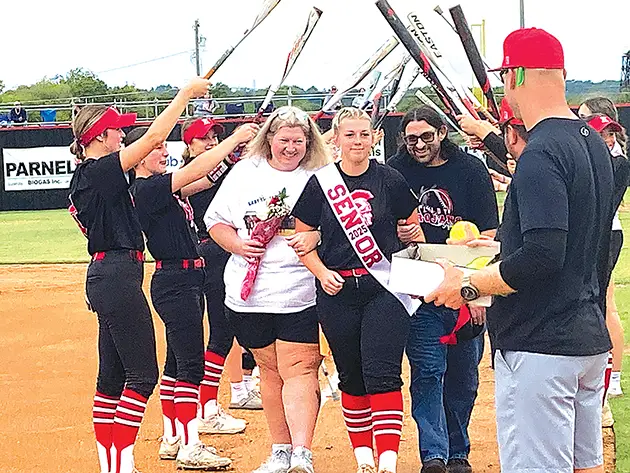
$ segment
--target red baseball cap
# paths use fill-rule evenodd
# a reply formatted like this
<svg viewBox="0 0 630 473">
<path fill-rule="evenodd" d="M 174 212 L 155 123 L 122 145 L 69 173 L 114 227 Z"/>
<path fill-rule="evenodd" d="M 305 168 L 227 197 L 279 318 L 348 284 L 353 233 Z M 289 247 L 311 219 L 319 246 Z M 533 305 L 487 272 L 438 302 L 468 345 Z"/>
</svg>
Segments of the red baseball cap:
<svg viewBox="0 0 630 473">
<path fill-rule="evenodd" d="M 224 129 L 223 125 L 213 119 L 209 118 L 204 118 L 194 121 L 187 129 L 183 135 L 183 140 L 186 145 L 190 144 L 194 138 L 202 138 L 206 136 L 208 132 L 212 129 L 216 129 L 218 133 L 223 133 Z"/>
<path fill-rule="evenodd" d="M 523 28 L 510 33 L 506 38 L 503 44 L 504 57 L 501 67 L 489 71 L 498 71 L 502 69 L 512 69 L 520 67 L 528 69 L 564 69 L 564 55 L 562 46 L 558 39 L 549 33 L 542 29 L 534 28 Z"/>
<path fill-rule="evenodd" d="M 499 122 L 502 126 L 508 123 L 515 125 L 525 125 L 520 119 L 516 118 L 514 113 L 509 104 L 506 98 L 503 98 L 501 102 L 500 109 L 500 115 Z"/>
<path fill-rule="evenodd" d="M 613 132 L 622 132 L 623 129 L 621 125 L 606 115 L 597 115 L 587 118 L 587 124 L 600 133 L 609 126 Z"/>
<path fill-rule="evenodd" d="M 108 129 L 117 129 L 132 126 L 135 122 L 137 117 L 136 113 L 121 114 L 113 107 L 109 107 L 103 115 L 89 128 L 78 138 L 79 143 L 85 146 Z"/>
</svg>

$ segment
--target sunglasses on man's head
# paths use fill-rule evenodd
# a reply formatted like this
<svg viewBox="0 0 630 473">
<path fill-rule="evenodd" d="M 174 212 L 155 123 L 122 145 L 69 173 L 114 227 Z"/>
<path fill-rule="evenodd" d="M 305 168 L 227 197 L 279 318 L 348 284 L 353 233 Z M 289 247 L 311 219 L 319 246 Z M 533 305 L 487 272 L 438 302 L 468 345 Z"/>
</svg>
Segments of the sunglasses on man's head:
<svg viewBox="0 0 630 473">
<path fill-rule="evenodd" d="M 419 135 L 410 134 L 403 137 L 405 144 L 409 146 L 413 146 L 417 145 L 420 140 L 426 144 L 431 144 L 435 140 L 436 134 L 435 130 L 434 131 L 426 132 Z"/>
</svg>

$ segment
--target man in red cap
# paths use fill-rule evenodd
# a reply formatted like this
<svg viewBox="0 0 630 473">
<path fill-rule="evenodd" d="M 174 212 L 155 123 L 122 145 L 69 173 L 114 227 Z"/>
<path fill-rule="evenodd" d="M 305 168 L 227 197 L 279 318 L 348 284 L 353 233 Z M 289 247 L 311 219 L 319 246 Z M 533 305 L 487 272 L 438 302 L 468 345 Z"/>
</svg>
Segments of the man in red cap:
<svg viewBox="0 0 630 473">
<path fill-rule="evenodd" d="M 565 99 L 565 77 L 563 49 L 558 40 L 544 30 L 531 28 L 512 32 L 504 41 L 504 60 L 501 69 L 507 101 L 529 132 L 529 140 L 520 158 L 505 204 L 503 221 L 498 236 L 501 243 L 500 261 L 465 278 L 460 270 L 445 264 L 445 281 L 424 300 L 455 307 L 483 295 L 496 295 L 494 305 L 488 310 L 487 321 L 494 354 L 498 442 L 503 473 L 603 472 L 601 417 L 604 371 L 611 344 L 604 320 L 609 240 L 613 214 L 613 175 L 609 152 L 601 137 L 572 113 Z"/>
</svg>

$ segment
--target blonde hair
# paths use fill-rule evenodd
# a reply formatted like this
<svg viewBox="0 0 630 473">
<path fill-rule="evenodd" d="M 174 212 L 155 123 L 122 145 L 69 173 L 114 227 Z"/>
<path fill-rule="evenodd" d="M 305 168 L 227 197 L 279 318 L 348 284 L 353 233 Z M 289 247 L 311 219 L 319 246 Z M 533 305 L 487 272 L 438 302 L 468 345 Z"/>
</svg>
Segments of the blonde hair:
<svg viewBox="0 0 630 473">
<path fill-rule="evenodd" d="M 193 117 L 188 119 L 181 125 L 180 134 L 182 141 L 185 133 L 188 128 L 195 122 L 200 119 L 197 117 Z M 191 156 L 189 148 L 190 145 L 186 145 L 182 153 L 182 157 L 184 162 L 183 166 L 185 166 L 191 162 L 195 157 Z"/>
<path fill-rule="evenodd" d="M 283 106 L 274 111 L 266 121 L 257 135 L 248 146 L 247 151 L 247 156 L 259 156 L 267 159 L 271 159 L 271 149 L 270 142 L 281 127 L 300 127 L 303 131 L 306 137 L 307 143 L 307 150 L 305 155 L 300 164 L 303 169 L 310 170 L 316 170 L 331 162 L 331 157 L 327 146 L 317 125 L 306 112 L 296 107 L 288 106 Z"/>
<path fill-rule="evenodd" d="M 344 120 L 349 119 L 361 119 L 366 120 L 370 122 L 370 128 L 372 130 L 371 119 L 367 112 L 358 108 L 352 107 L 344 107 L 337 112 L 332 121 L 332 127 L 334 135 L 337 135 L 341 124 Z"/>
<path fill-rule="evenodd" d="M 85 147 L 79 142 L 82 135 L 94 125 L 105 113 L 108 109 L 108 107 L 103 105 L 88 105 L 84 107 L 77 113 L 72 122 L 72 128 L 75 139 L 74 140 L 70 147 L 70 152 L 76 157 L 77 161 L 83 161 L 85 158 Z"/>
</svg>

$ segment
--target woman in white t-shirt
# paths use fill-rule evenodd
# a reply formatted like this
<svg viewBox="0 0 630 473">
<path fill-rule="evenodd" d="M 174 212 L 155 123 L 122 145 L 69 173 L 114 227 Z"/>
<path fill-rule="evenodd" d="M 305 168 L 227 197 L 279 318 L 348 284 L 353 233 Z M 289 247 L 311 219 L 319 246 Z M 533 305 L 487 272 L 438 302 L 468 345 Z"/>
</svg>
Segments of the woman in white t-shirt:
<svg viewBox="0 0 630 473">
<path fill-rule="evenodd" d="M 318 341 L 318 325 L 314 277 L 297 258 L 316 246 L 320 236 L 316 231 L 304 236 L 294 233 L 295 223 L 289 214 L 313 172 L 329 162 L 328 152 L 317 126 L 305 112 L 294 107 L 281 107 L 272 114 L 251 144 L 247 158 L 237 163 L 226 178 L 209 207 L 204 219 L 211 236 L 219 245 L 232 254 L 226 266 L 224 276 L 226 291 L 225 310 L 240 345 L 251 350 L 260 368 L 263 405 L 273 443 L 271 455 L 255 473 L 313 473 L 312 455 L 310 450 L 319 407 L 318 368 L 321 362 Z"/>
</svg>

